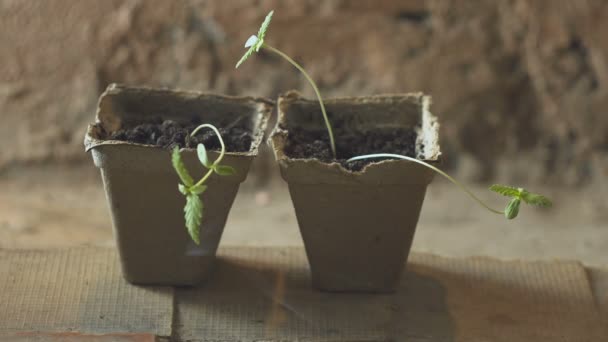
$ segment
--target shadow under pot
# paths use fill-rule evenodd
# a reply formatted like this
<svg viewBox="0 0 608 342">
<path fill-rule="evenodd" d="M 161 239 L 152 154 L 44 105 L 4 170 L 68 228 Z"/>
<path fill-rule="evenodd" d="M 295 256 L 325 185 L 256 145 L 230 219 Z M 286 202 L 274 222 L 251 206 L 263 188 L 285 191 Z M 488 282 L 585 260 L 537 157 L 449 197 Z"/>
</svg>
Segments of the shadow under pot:
<svg viewBox="0 0 608 342">
<path fill-rule="evenodd" d="M 327 99 L 325 103 L 335 135 L 337 151 L 337 160 L 332 157 L 327 133 L 318 101 L 306 100 L 294 91 L 278 97 L 278 122 L 269 140 L 273 148 L 282 176 L 287 182 L 311 269 L 313 286 L 320 290 L 342 292 L 393 292 L 398 285 L 409 253 L 427 186 L 433 179 L 433 171 L 414 163 L 403 160 L 372 160 L 364 164 L 345 161 L 355 155 L 375 153 L 406 153 L 409 147 L 411 156 L 432 163 L 438 163 L 440 154 L 437 119 L 429 112 L 430 98 L 421 94 L 387 95 L 333 99 Z"/>
<path fill-rule="evenodd" d="M 247 97 L 232 97 L 190 92 L 110 85 L 100 98 L 95 123 L 89 126 L 85 138 L 85 149 L 91 152 L 95 164 L 100 170 L 110 211 L 123 274 L 126 280 L 134 284 L 159 285 L 195 285 L 205 280 L 213 266 L 216 252 L 227 218 L 240 184 L 246 178 L 251 162 L 257 154 L 273 106 L 270 100 Z M 232 166 L 237 173 L 230 176 L 212 175 L 207 183 L 208 189 L 202 195 L 204 211 L 200 235 L 200 246 L 194 243 L 187 232 L 184 219 L 185 198 L 178 190 L 179 178 L 171 163 L 171 150 L 176 143 L 181 147 L 182 158 L 187 168 L 196 179 L 206 171 L 197 158 L 196 142 L 203 142 L 209 151 L 209 158 L 214 161 L 219 155 L 219 139 L 210 131 L 200 131 L 193 140 L 188 133 L 200 123 L 214 124 L 221 132 L 227 148 L 222 164 Z"/>
</svg>

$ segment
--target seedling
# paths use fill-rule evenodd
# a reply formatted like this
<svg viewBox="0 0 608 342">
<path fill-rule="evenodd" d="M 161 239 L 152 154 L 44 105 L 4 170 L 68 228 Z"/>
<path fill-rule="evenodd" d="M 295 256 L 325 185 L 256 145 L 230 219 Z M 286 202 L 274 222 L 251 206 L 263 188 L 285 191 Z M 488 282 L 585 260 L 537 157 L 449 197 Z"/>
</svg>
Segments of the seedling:
<svg viewBox="0 0 608 342">
<path fill-rule="evenodd" d="M 266 33 L 273 15 L 274 11 L 270 11 L 263 22 L 259 30 L 257 35 L 251 35 L 245 44 L 245 48 L 249 48 L 247 51 L 237 63 L 235 68 L 237 68 L 246 60 L 255 53 L 259 52 L 261 48 L 278 55 L 287 61 L 300 71 L 311 85 L 318 99 L 330 141 L 330 145 L 334 159 L 336 159 L 336 152 L 335 141 L 331 124 L 327 115 L 325 107 L 319 90 L 315 83 L 302 66 L 301 66 L 286 54 L 279 50 L 267 44 L 264 40 Z"/>
<path fill-rule="evenodd" d="M 550 207 L 552 204 L 549 199 L 541 195 L 532 193 L 522 188 L 517 188 L 509 186 L 495 184 L 490 187 L 490 190 L 511 198 L 505 210 L 497 210 L 490 207 L 477 197 L 462 184 L 444 172 L 432 165 L 420 160 L 402 155 L 381 153 L 359 156 L 351 158 L 346 162 L 358 160 L 377 158 L 395 158 L 408 160 L 422 165 L 429 168 L 445 177 L 460 188 L 467 194 L 485 208 L 491 212 L 503 215 L 508 219 L 513 219 L 518 215 L 521 202 L 542 207 Z M 315 83 L 305 70 L 291 58 L 281 51 L 267 44 L 264 40 L 274 11 L 271 11 L 266 17 L 261 26 L 257 35 L 253 35 L 249 37 L 245 44 L 246 52 L 237 63 L 235 68 L 237 68 L 252 55 L 264 49 L 278 55 L 286 60 L 301 72 L 313 88 L 319 102 L 330 140 L 330 144 L 332 152 L 334 158 L 336 158 L 336 150 L 332 127 L 327 115 L 325 107 L 319 90 Z"/>
<path fill-rule="evenodd" d="M 522 201 L 528 204 L 543 207 L 551 207 L 552 203 L 547 197 L 537 194 L 529 192 L 523 188 L 517 188 L 509 186 L 496 184 L 490 186 L 490 190 L 511 198 L 504 211 L 494 209 L 490 207 L 477 197 L 461 183 L 456 180 L 446 173 L 434 166 L 421 160 L 397 154 L 379 153 L 359 156 L 348 159 L 347 162 L 359 160 L 378 158 L 393 158 L 402 159 L 417 163 L 426 167 L 440 174 L 459 187 L 468 195 L 482 206 L 491 212 L 503 215 L 508 219 L 514 219 L 518 215 L 520 205 Z"/>
<path fill-rule="evenodd" d="M 225 154 L 225 145 L 220 133 L 216 127 L 210 124 L 202 124 L 195 129 L 191 134 L 192 137 L 200 130 L 204 128 L 211 128 L 217 136 L 221 146 L 220 156 L 212 163 L 209 160 L 204 144 L 198 144 L 197 149 L 198 158 L 202 165 L 209 170 L 205 174 L 196 184 L 186 168 L 181 157 L 180 150 L 177 146 L 173 149 L 172 156 L 172 164 L 182 182 L 178 186 L 179 191 L 186 197 L 186 204 L 184 208 L 185 221 L 188 232 L 192 239 L 196 244 L 200 244 L 200 225 L 202 221 L 204 208 L 200 195 L 206 191 L 207 187 L 204 182 L 214 173 L 223 176 L 228 176 L 236 173 L 235 169 L 227 165 L 219 165 Z"/>
</svg>

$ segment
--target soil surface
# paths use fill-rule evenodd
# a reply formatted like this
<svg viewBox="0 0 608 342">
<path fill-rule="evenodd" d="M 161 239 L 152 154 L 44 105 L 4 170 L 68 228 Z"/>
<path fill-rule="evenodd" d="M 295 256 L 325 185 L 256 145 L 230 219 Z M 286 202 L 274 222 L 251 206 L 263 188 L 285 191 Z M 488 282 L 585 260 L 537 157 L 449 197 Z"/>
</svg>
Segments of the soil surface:
<svg viewBox="0 0 608 342">
<path fill-rule="evenodd" d="M 194 137 L 190 137 L 190 133 L 203 122 L 192 122 L 187 124 L 183 124 L 170 120 L 163 120 L 159 119 L 153 122 L 141 124 L 131 128 L 121 129 L 115 132 L 108 133 L 105 139 L 125 141 L 142 144 L 158 146 L 165 148 L 171 149 L 177 146 L 181 148 L 195 148 L 199 143 L 203 143 L 208 150 L 220 150 L 220 143 L 214 132 L 210 129 L 202 129 Z M 250 150 L 251 144 L 253 139 L 253 135 L 250 129 L 246 127 L 244 123 L 238 123 L 230 127 L 218 128 L 226 146 L 226 150 L 230 152 L 246 152 Z"/>
<path fill-rule="evenodd" d="M 392 129 L 377 131 L 351 131 L 335 132 L 337 160 L 333 160 L 328 134 L 326 130 L 312 131 L 295 127 L 290 129 L 285 153 L 292 158 L 316 158 L 324 162 L 338 161 L 345 168 L 352 171 L 359 171 L 369 164 L 384 160 L 380 158 L 349 162 L 345 161 L 352 157 L 366 154 L 379 153 L 390 153 L 399 154 L 411 157 L 415 157 L 415 147 L 417 135 L 413 129 Z"/>
</svg>

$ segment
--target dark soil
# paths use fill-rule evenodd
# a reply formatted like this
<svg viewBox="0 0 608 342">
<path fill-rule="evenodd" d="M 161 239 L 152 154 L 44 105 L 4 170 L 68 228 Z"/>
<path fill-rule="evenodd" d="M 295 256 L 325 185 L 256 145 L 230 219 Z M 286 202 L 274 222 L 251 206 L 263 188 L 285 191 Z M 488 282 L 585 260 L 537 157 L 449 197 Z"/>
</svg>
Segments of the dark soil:
<svg viewBox="0 0 608 342">
<path fill-rule="evenodd" d="M 306 131 L 299 128 L 290 128 L 285 153 L 291 158 L 316 158 L 324 162 L 338 162 L 347 169 L 353 171 L 359 171 L 369 164 L 383 160 L 379 158 L 350 162 L 345 162 L 349 158 L 365 154 L 380 153 L 390 153 L 399 154 L 411 157 L 415 157 L 415 146 L 417 135 L 413 129 L 390 129 L 374 131 L 360 132 L 347 131 L 343 132 L 335 131 L 337 160 L 333 159 L 327 131 Z"/>
<path fill-rule="evenodd" d="M 220 143 L 214 132 L 209 128 L 201 129 L 193 138 L 189 134 L 202 123 L 198 122 L 192 122 L 188 124 L 181 124 L 171 120 L 167 120 L 163 121 L 159 119 L 154 122 L 144 123 L 131 128 L 121 129 L 106 135 L 106 139 L 125 141 L 136 143 L 156 146 L 171 149 L 177 146 L 181 148 L 195 148 L 199 143 L 203 143 L 208 150 L 220 150 Z M 226 146 L 226 150 L 230 152 L 246 152 L 250 150 L 251 145 L 253 138 L 252 132 L 242 124 L 236 124 L 231 127 L 222 128 L 218 127 Z"/>
</svg>

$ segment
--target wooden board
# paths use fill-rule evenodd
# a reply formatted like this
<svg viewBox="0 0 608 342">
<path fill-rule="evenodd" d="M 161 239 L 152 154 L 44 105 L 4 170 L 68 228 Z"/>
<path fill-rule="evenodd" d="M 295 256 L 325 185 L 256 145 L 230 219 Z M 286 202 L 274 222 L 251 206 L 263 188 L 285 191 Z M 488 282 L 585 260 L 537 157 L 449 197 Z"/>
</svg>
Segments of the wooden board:
<svg viewBox="0 0 608 342">
<path fill-rule="evenodd" d="M 426 254 L 412 253 L 398 292 L 384 295 L 323 293 L 311 289 L 306 257 L 302 248 L 233 248 L 221 249 L 215 274 L 208 283 L 196 288 L 139 287 L 130 285 L 121 278 L 115 249 L 83 248 L 49 251 L 0 251 L 0 336 L 26 332 L 78 332 L 92 334 L 147 333 L 183 341 L 472 341 L 538 342 L 551 341 L 608 341 L 608 323 L 599 311 L 608 297 L 608 272 L 599 269 L 587 270 L 577 262 L 558 261 L 548 262 L 501 261 L 488 258 L 447 258 Z"/>
<path fill-rule="evenodd" d="M 185 340 L 266 341 L 501 341 L 509 342 L 516 341 L 595 341 L 608 340 L 608 334 L 602 321 L 583 266 L 576 262 L 506 262 L 488 258 L 455 259 L 414 253 L 411 257 L 400 288 L 394 295 L 331 294 L 311 290 L 306 260 L 302 249 L 251 249 L 223 249 L 218 271 L 209 284 L 197 289 L 177 291 L 177 335 Z"/>
<path fill-rule="evenodd" d="M 116 332 L 125 333 L 147 332 L 162 336 L 170 336 L 171 329 L 173 289 L 169 287 L 139 287 L 130 285 L 122 278 L 115 250 L 106 248 L 74 248 L 70 249 L 46 251 L 18 251 L 0 250 L 0 332 L 21 331 L 65 332 L 72 331 L 103 334 Z"/>
</svg>

